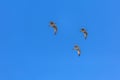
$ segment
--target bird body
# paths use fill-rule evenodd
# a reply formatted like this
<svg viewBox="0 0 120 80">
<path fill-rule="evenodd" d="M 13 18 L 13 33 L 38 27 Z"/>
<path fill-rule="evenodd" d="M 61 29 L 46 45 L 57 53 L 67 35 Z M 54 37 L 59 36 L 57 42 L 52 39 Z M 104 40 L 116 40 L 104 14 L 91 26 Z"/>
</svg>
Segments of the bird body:
<svg viewBox="0 0 120 80">
<path fill-rule="evenodd" d="M 87 39 L 87 38 L 88 33 L 87 32 L 83 27 L 80 31 L 83 33 L 85 40 Z"/>
<path fill-rule="evenodd" d="M 79 46 L 77 45 L 75 45 L 73 49 L 74 50 L 76 50 L 78 54 L 79 57 L 81 52 Z"/>
<path fill-rule="evenodd" d="M 54 30 L 54 35 L 56 35 L 57 31 L 57 27 L 55 23 L 51 21 L 50 24 L 50 25 Z"/>
</svg>

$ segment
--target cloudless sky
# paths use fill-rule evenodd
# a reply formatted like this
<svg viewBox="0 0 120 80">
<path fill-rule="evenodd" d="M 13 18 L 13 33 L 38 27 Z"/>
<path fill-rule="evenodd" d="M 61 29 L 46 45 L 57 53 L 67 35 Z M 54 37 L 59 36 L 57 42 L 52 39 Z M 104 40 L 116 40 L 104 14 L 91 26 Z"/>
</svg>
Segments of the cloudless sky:
<svg viewBox="0 0 120 80">
<path fill-rule="evenodd" d="M 0 80 L 120 80 L 120 0 L 0 0 Z M 54 21 L 58 27 L 58 32 L 56 36 L 53 33 L 53 29 L 49 25 L 49 21 Z M 79 57 L 76 52 L 72 50 L 75 44 L 79 44 L 81 51 L 81 56 Z M 85 40 L 80 30 L 82 27 L 86 28 L 88 32 L 88 36 L 87 40 Z"/>
</svg>

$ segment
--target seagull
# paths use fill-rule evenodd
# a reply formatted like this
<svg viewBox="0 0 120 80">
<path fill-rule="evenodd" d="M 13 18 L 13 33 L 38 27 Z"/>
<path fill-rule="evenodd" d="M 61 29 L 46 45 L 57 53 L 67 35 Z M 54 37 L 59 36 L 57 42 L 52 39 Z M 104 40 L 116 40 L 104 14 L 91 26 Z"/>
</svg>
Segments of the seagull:
<svg viewBox="0 0 120 80">
<path fill-rule="evenodd" d="M 75 45 L 73 49 L 74 50 L 76 50 L 78 54 L 79 57 L 81 52 L 79 46 L 77 45 Z"/>
<path fill-rule="evenodd" d="M 55 36 L 57 32 L 57 28 L 56 24 L 52 21 L 51 20 L 50 25 L 54 30 L 54 34 Z"/>
<path fill-rule="evenodd" d="M 86 41 L 86 39 L 88 34 L 86 30 L 83 28 L 79 31 L 83 32 L 83 34 Z"/>
</svg>

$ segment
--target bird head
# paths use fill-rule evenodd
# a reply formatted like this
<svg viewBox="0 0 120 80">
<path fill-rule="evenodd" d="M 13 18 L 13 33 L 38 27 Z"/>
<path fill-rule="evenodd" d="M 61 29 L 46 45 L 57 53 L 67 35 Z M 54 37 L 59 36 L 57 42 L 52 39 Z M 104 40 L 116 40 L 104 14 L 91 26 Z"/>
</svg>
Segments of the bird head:
<svg viewBox="0 0 120 80">
<path fill-rule="evenodd" d="M 52 21 L 51 20 L 50 25 L 53 25 L 55 23 Z"/>
<path fill-rule="evenodd" d="M 85 32 L 85 29 L 83 28 L 79 31 L 84 32 Z"/>
</svg>

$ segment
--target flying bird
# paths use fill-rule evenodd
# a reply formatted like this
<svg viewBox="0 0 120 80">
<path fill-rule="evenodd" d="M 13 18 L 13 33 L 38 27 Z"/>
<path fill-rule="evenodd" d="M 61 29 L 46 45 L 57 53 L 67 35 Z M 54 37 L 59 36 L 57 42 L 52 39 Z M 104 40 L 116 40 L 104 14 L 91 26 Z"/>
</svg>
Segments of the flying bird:
<svg viewBox="0 0 120 80">
<path fill-rule="evenodd" d="M 77 45 L 75 45 L 73 49 L 74 50 L 76 50 L 78 54 L 79 57 L 81 53 L 79 46 Z"/>
<path fill-rule="evenodd" d="M 83 28 L 80 30 L 83 34 L 85 39 L 85 41 L 88 35 L 87 30 L 86 32 L 85 28 Z"/>
<path fill-rule="evenodd" d="M 54 30 L 54 35 L 56 35 L 57 31 L 57 27 L 55 23 L 51 21 L 50 24 L 50 25 Z"/>
</svg>

